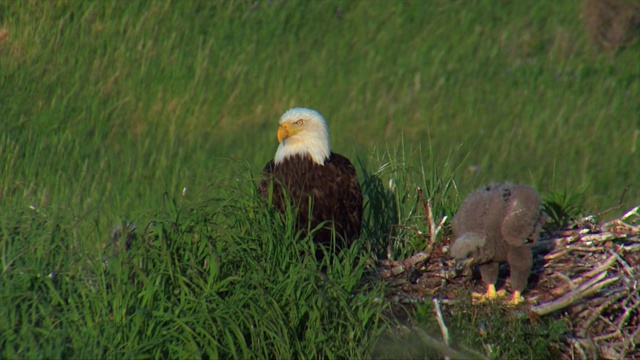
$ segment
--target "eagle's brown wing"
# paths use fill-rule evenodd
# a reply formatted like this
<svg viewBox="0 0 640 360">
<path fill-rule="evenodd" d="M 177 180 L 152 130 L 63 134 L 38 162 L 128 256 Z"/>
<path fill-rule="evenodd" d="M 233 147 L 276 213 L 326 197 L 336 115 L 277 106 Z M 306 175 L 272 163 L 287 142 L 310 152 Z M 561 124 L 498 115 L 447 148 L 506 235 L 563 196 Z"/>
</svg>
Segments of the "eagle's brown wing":
<svg viewBox="0 0 640 360">
<path fill-rule="evenodd" d="M 297 221 L 299 229 L 315 228 L 325 222 L 325 227 L 315 233 L 314 239 L 318 244 L 329 245 L 332 239 L 331 226 L 335 226 L 336 233 L 343 241 L 336 245 L 341 248 L 343 242 L 349 245 L 352 240 L 360 236 L 363 207 L 363 198 L 355 169 L 347 158 L 339 154 L 332 153 L 323 166 L 315 164 L 306 157 L 296 156 L 288 158 L 276 166 L 272 160 L 264 168 L 264 175 L 258 186 L 259 193 L 267 199 L 270 195 L 274 206 L 282 212 L 286 209 L 286 200 L 291 201 L 291 205 L 298 212 Z"/>
</svg>

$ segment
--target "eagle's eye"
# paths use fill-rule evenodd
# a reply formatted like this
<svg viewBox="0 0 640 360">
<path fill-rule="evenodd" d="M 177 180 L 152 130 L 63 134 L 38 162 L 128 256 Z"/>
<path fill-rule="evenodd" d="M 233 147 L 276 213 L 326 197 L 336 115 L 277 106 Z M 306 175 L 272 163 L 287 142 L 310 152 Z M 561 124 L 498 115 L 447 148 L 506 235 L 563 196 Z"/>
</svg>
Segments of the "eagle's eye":
<svg viewBox="0 0 640 360">
<path fill-rule="evenodd" d="M 303 124 L 304 121 L 301 119 L 295 122 L 295 124 L 299 126 Z"/>
</svg>

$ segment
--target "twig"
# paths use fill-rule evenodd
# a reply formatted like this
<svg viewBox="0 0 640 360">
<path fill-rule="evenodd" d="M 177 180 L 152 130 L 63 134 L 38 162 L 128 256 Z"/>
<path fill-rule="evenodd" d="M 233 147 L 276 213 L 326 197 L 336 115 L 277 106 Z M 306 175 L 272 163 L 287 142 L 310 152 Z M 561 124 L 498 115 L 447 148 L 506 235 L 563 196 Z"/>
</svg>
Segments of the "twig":
<svg viewBox="0 0 640 360">
<path fill-rule="evenodd" d="M 430 239 L 428 248 L 428 250 L 430 254 L 432 250 L 436 240 L 436 227 L 433 215 L 433 212 L 430 198 L 428 198 L 427 201 L 428 217 L 429 221 L 430 233 Z"/>
<path fill-rule="evenodd" d="M 440 327 L 445 345 L 449 346 L 449 337 L 448 328 L 446 327 L 440 307 L 439 303 L 438 298 L 433 298 L 434 309 L 435 311 L 437 320 Z M 445 353 L 445 360 L 449 360 L 449 355 L 448 357 Z"/>
<path fill-rule="evenodd" d="M 629 348 L 635 348 L 635 344 L 636 346 L 640 341 L 640 327 L 637 327 L 635 331 L 627 338 L 626 338 L 624 342 L 625 350 L 623 356 L 628 352 Z"/>
<path fill-rule="evenodd" d="M 634 272 L 626 261 L 619 255 L 614 251 L 610 249 L 609 248 L 609 253 L 611 253 L 613 257 L 615 257 L 617 261 L 621 264 L 624 270 L 629 277 L 634 277 Z"/>
<path fill-rule="evenodd" d="M 401 274 L 407 270 L 412 268 L 419 262 L 426 260 L 429 256 L 426 252 L 419 252 L 406 259 L 402 261 L 402 263 L 390 269 L 383 270 L 380 275 L 384 278 L 387 278 Z"/>
<path fill-rule="evenodd" d="M 616 234 L 611 232 L 605 231 L 607 232 L 603 232 L 595 234 L 590 234 L 586 235 L 581 238 L 582 242 L 588 244 L 586 245 L 590 245 L 592 242 L 601 243 L 620 237 L 620 234 Z"/>
<path fill-rule="evenodd" d="M 407 304 L 423 304 L 427 302 L 428 298 L 426 297 L 412 297 L 410 296 L 406 297 L 401 297 L 400 295 L 396 295 L 392 297 L 391 296 L 391 300 L 398 303 Z"/>
<path fill-rule="evenodd" d="M 618 323 L 617 332 L 621 334 L 622 328 L 622 327 L 626 325 L 627 321 L 632 314 L 637 311 L 640 306 L 640 302 L 636 301 L 632 306 L 627 308 L 625 305 L 625 311 L 623 315 L 621 317 Z"/>
<path fill-rule="evenodd" d="M 596 342 L 600 341 L 613 339 L 622 337 L 622 335 L 619 331 L 616 331 L 597 336 L 595 336 L 591 339 Z"/>
<path fill-rule="evenodd" d="M 562 257 L 568 253 L 569 252 L 565 249 L 556 253 L 549 254 L 544 256 L 543 259 L 546 261 L 554 260 L 554 259 Z"/>
<path fill-rule="evenodd" d="M 620 219 L 621 220 L 625 220 L 630 217 L 634 215 L 640 216 L 640 215 L 638 212 L 638 211 L 640 208 L 640 206 L 637 206 L 633 208 L 625 213 Z"/>
<path fill-rule="evenodd" d="M 594 269 L 586 273 L 581 276 L 582 279 L 577 279 L 579 284 L 583 282 L 585 277 L 586 278 L 590 278 L 601 272 L 608 270 L 616 261 L 617 260 L 615 256 L 611 256 L 606 260 L 601 265 Z"/>
<path fill-rule="evenodd" d="M 452 299 L 441 299 L 439 300 L 442 304 L 447 305 L 449 305 L 450 306 L 458 303 L 459 301 L 460 300 Z"/>
<path fill-rule="evenodd" d="M 578 246 L 580 245 L 571 245 L 566 247 L 566 249 L 570 251 L 592 252 L 600 252 L 604 251 L 604 248 L 600 247 Z"/>
<path fill-rule="evenodd" d="M 565 281 L 570 289 L 572 289 L 572 290 L 576 288 L 576 286 L 570 277 L 561 272 L 555 272 L 553 275 Z M 550 290 L 552 294 L 557 295 L 561 294 L 565 291 L 565 287 L 557 287 L 555 288 Z"/>
<path fill-rule="evenodd" d="M 595 216 L 598 218 L 601 218 L 603 214 L 604 215 L 610 212 L 618 209 L 622 207 L 622 203 L 624 199 L 624 197 L 629 187 L 626 187 L 623 191 L 622 195 L 618 204 L 607 209 L 603 211 L 598 212 Z"/>
<path fill-rule="evenodd" d="M 561 297 L 551 302 L 532 307 L 531 310 L 541 316 L 548 314 L 566 307 L 582 299 L 591 295 L 599 290 L 603 287 L 619 280 L 618 277 L 607 279 L 603 281 L 607 274 L 606 271 L 579 286 L 575 289 Z"/>
<path fill-rule="evenodd" d="M 582 359 L 587 359 L 587 355 L 586 354 L 582 348 L 581 343 L 576 339 L 572 337 L 568 339 L 574 349 L 577 350 Z"/>
<path fill-rule="evenodd" d="M 594 321 L 602 314 L 603 310 L 607 308 L 617 301 L 626 294 L 622 293 L 618 293 L 601 304 L 596 310 L 591 312 L 591 316 L 585 320 L 584 324 L 581 331 L 580 331 L 579 335 L 584 337 L 586 330 L 590 328 Z"/>
<path fill-rule="evenodd" d="M 624 249 L 624 252 L 628 253 L 640 251 L 640 244 L 636 244 L 632 245 L 624 246 L 621 248 Z M 640 239 L 638 239 L 639 241 L 640 243 Z"/>
<path fill-rule="evenodd" d="M 437 226 L 436 227 L 436 232 L 435 230 L 436 237 L 444 225 L 448 217 L 445 215 L 441 220 Z"/>
<path fill-rule="evenodd" d="M 426 251 L 430 256 L 436 243 L 437 232 L 440 227 L 436 228 L 430 197 L 425 200 L 421 187 L 417 187 L 418 197 L 423 209 L 423 213 L 425 214 L 425 221 L 427 226 L 429 226 L 429 231 L 430 235 L 429 237 L 429 241 L 426 247 Z"/>
</svg>

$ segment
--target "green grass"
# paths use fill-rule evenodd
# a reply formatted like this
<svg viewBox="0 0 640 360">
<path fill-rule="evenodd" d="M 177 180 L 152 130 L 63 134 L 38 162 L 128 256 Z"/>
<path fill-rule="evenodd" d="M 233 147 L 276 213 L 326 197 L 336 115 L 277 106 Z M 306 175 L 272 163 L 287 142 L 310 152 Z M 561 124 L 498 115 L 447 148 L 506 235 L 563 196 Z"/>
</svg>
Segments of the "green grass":
<svg viewBox="0 0 640 360">
<path fill-rule="evenodd" d="M 531 184 L 544 193 L 559 217 L 638 204 L 640 64 L 638 43 L 613 55 L 594 51 L 584 32 L 578 2 L 417 1 L 413 2 L 316 1 L 43 1 L 0 1 L 0 312 L 2 358 L 183 356 L 236 357 L 290 356 L 375 357 L 377 341 L 395 322 L 387 317 L 383 286 L 374 281 L 364 262 L 369 256 L 401 258 L 423 247 L 425 226 L 415 189 L 419 185 L 433 201 L 436 216 L 453 215 L 467 193 L 489 182 L 506 180 Z M 322 273 L 316 263 L 302 255 L 311 245 L 291 232 L 290 218 L 282 220 L 256 201 L 253 184 L 276 149 L 275 130 L 278 117 L 291 106 L 316 107 L 328 120 L 334 149 L 355 161 L 366 194 L 365 230 L 359 245 Z M 482 341 L 468 336 L 476 322 L 465 324 L 448 315 L 455 337 L 475 339 L 466 344 L 488 355 L 532 357 L 540 348 L 522 345 L 507 353 L 495 338 L 495 353 L 481 348 Z M 135 223 L 137 237 L 131 249 L 113 254 L 112 230 L 124 221 Z M 523 330 L 538 343 L 547 343 L 558 333 L 548 324 Z"/>
<path fill-rule="evenodd" d="M 449 328 L 451 345 L 455 348 L 463 349 L 467 359 L 479 358 L 483 355 L 490 358 L 501 359 L 524 358 L 522 359 L 559 358 L 560 352 L 557 347 L 560 337 L 566 330 L 566 322 L 553 319 L 530 319 L 522 314 L 495 304 L 480 307 L 471 305 L 469 300 L 453 307 L 444 314 Z M 382 358 L 442 358 L 441 354 L 433 349 L 423 338 L 424 334 L 436 339 L 441 339 L 441 330 L 434 319 L 434 311 L 431 302 L 417 305 L 413 311 L 413 315 L 420 324 L 409 331 L 397 331 L 392 335 L 381 339 L 376 355 Z M 469 299 L 469 293 L 464 296 Z"/>
<path fill-rule="evenodd" d="M 69 228 L 43 215 L 21 214 L 3 228 L 9 231 L 3 235 L 4 262 L 2 286 L 2 338 L 3 358 L 33 358 L 44 355 L 61 358 L 136 357 L 145 356 L 179 358 L 205 356 L 211 358 L 242 357 L 333 357 L 350 358 L 367 356 L 385 328 L 381 321 L 384 306 L 373 300 L 382 296 L 382 288 L 374 283 L 362 284 L 365 260 L 356 247 L 336 258 L 328 271 L 322 272 L 315 258 L 312 242 L 293 233 L 292 215 L 284 222 L 260 203 L 245 181 L 241 187 L 224 188 L 223 193 L 241 200 L 195 201 L 165 198 L 165 207 L 148 223 L 132 232 L 124 231 L 109 244 L 100 258 L 83 255 Z M 132 233 L 127 247 L 127 233 Z"/>
</svg>

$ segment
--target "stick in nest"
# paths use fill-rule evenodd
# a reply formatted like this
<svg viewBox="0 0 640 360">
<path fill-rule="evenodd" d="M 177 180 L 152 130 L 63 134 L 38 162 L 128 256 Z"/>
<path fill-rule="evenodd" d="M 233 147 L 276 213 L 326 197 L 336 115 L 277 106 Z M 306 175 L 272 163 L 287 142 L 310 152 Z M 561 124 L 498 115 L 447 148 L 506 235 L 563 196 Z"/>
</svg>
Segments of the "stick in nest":
<svg viewBox="0 0 640 360">
<path fill-rule="evenodd" d="M 447 219 L 445 215 L 436 227 L 430 198 L 425 200 L 421 187 L 417 187 L 418 197 L 420 203 L 425 217 L 425 222 L 429 229 L 429 239 L 425 251 L 417 253 L 406 259 L 400 264 L 390 269 L 382 271 L 381 276 L 385 278 L 396 276 L 415 266 L 419 262 L 425 261 L 431 257 L 437 240 L 437 236 Z M 389 237 L 389 242 L 387 246 L 387 259 L 391 259 L 391 244 L 390 242 L 392 229 L 396 227 L 405 227 L 401 225 L 393 225 L 390 230 Z"/>
<path fill-rule="evenodd" d="M 431 203 L 431 199 L 427 198 L 425 201 L 421 187 L 417 187 L 418 197 L 420 203 L 421 203 L 423 211 L 425 218 L 425 222 L 429 229 L 430 236 L 429 241 L 426 247 L 427 254 L 431 255 L 436 242 L 438 232 L 440 231 L 445 222 L 448 217 L 445 216 L 436 227 Z"/>
<path fill-rule="evenodd" d="M 594 294 L 604 287 L 620 280 L 619 277 L 615 277 L 606 279 L 607 274 L 606 270 L 593 278 L 583 283 L 565 295 L 551 302 L 532 307 L 531 310 L 541 316 L 551 313 L 569 306 Z"/>
<path fill-rule="evenodd" d="M 418 263 L 427 259 L 430 256 L 424 252 L 419 252 L 406 259 L 400 264 L 390 269 L 383 270 L 381 273 L 382 278 L 387 278 L 398 275 L 404 272 L 408 269 L 412 268 Z"/>
<path fill-rule="evenodd" d="M 445 345 L 449 346 L 449 334 L 448 329 L 444 321 L 442 313 L 440 307 L 439 302 L 437 298 L 433 298 L 434 310 L 435 311 L 437 320 L 440 327 Z M 449 357 L 445 355 L 445 359 L 449 359 Z"/>
</svg>

